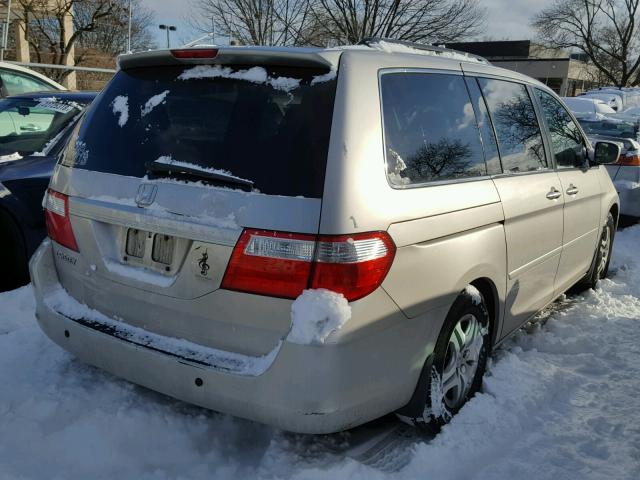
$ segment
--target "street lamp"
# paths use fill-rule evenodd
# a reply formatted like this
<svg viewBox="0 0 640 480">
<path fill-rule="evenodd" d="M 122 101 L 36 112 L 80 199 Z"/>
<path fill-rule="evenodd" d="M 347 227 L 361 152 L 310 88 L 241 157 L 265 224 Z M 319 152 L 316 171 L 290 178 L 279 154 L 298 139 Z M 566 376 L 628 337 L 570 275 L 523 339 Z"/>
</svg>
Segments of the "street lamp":
<svg viewBox="0 0 640 480">
<path fill-rule="evenodd" d="M 133 1 L 129 0 L 128 25 L 128 30 L 127 49 L 127 53 L 131 53 L 131 44 L 132 22 L 132 2 Z"/>
<path fill-rule="evenodd" d="M 170 48 L 170 31 L 176 31 L 176 26 L 172 25 L 168 25 L 162 24 L 158 27 L 162 30 L 166 30 L 167 36 L 167 48 Z"/>
</svg>

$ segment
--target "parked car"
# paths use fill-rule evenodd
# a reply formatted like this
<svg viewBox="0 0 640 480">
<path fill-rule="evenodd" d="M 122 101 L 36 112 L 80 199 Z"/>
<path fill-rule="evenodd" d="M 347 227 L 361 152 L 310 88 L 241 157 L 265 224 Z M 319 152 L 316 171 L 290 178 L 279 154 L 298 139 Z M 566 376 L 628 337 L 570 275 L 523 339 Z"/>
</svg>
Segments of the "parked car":
<svg viewBox="0 0 640 480">
<path fill-rule="evenodd" d="M 590 117 L 595 118 L 598 116 L 616 114 L 616 111 L 612 108 L 604 101 L 596 98 L 590 98 L 582 96 L 584 97 L 562 97 L 563 101 L 577 118 L 582 117 Z"/>
<path fill-rule="evenodd" d="M 588 92 L 584 94 L 582 94 L 577 98 L 591 98 L 598 99 L 603 101 L 614 110 L 617 112 L 623 110 L 624 106 L 622 98 L 619 94 L 609 92 L 605 93 L 598 93 Z"/>
<path fill-rule="evenodd" d="M 42 201 L 58 155 L 84 107 L 94 98 L 95 93 L 63 92 L 28 93 L 0 100 L 0 263 L 2 267 L 0 290 L 12 288 L 28 282 L 28 259 L 46 235 Z"/>
<path fill-rule="evenodd" d="M 636 89 L 625 89 L 614 87 L 601 87 L 601 88 L 587 92 L 587 95 L 594 94 L 613 94 L 621 98 L 622 104 L 622 109 L 624 110 L 635 107 L 640 107 L 640 92 Z"/>
<path fill-rule="evenodd" d="M 65 91 L 66 88 L 46 76 L 35 71 L 18 65 L 6 62 L 0 62 L 0 98 L 32 92 L 53 91 Z"/>
<path fill-rule="evenodd" d="M 119 70 L 76 127 L 51 180 L 45 204 L 50 241 L 45 241 L 30 261 L 39 325 L 52 340 L 84 360 L 139 384 L 198 405 L 299 432 L 322 433 L 346 429 L 394 411 L 411 424 L 437 427 L 448 421 L 480 387 L 490 349 L 574 284 L 592 286 L 607 273 L 618 213 L 618 197 L 603 164 L 617 159 L 619 146 L 599 141 L 592 150 L 572 115 L 552 91 L 535 80 L 466 55 L 442 49 L 370 42 L 369 48 L 295 49 L 244 47 L 200 47 L 137 53 L 119 57 Z"/>
<path fill-rule="evenodd" d="M 620 197 L 620 214 L 640 220 L 640 142 L 637 122 L 619 121 L 608 119 L 596 121 L 591 121 L 580 119 L 581 126 L 593 143 L 600 141 L 618 142 L 622 146 L 619 158 L 614 164 L 606 166 Z"/>
</svg>

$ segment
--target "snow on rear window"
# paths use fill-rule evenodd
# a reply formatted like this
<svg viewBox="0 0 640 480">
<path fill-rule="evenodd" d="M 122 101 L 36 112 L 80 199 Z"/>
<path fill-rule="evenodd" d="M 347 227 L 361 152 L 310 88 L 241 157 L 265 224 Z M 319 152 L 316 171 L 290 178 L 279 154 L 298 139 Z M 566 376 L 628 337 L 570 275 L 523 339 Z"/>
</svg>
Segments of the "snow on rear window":
<svg viewBox="0 0 640 480">
<path fill-rule="evenodd" d="M 261 67 L 253 67 L 247 70 L 234 70 L 228 67 L 222 67 L 218 65 L 199 65 L 183 72 L 178 78 L 180 80 L 211 78 L 225 78 L 246 81 L 261 84 L 267 84 L 276 89 L 288 92 L 299 87 L 301 80 L 299 79 L 287 77 L 270 77 L 265 69 Z"/>
<path fill-rule="evenodd" d="M 141 110 L 141 117 L 143 117 L 150 113 L 156 107 L 161 104 L 165 102 L 166 97 L 170 90 L 166 90 L 161 93 L 153 96 L 145 103 Z"/>
<path fill-rule="evenodd" d="M 124 127 L 128 120 L 129 114 L 128 97 L 124 95 L 120 95 L 115 98 L 111 104 L 113 113 L 118 117 L 118 124 L 120 127 Z"/>
<path fill-rule="evenodd" d="M 330 70 L 329 72 L 323 75 L 314 76 L 311 82 L 311 85 L 316 85 L 314 84 L 322 83 L 336 79 L 337 73 L 335 70 Z"/>
</svg>

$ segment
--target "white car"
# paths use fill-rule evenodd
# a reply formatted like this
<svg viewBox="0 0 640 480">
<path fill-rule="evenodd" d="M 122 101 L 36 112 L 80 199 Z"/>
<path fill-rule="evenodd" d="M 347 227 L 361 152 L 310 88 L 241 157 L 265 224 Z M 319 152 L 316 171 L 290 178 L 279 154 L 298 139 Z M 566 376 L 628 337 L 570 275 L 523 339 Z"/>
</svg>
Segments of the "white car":
<svg viewBox="0 0 640 480">
<path fill-rule="evenodd" d="M 592 117 L 598 114 L 605 115 L 614 114 L 617 112 L 604 101 L 596 98 L 590 98 L 583 96 L 579 97 L 562 97 L 562 99 L 576 117 Z"/>
<path fill-rule="evenodd" d="M 603 87 L 599 89 L 587 92 L 587 94 L 612 94 L 618 96 L 622 99 L 623 105 L 624 110 L 634 107 L 640 107 L 640 94 L 637 90 L 621 89 L 614 87 Z"/>
<path fill-rule="evenodd" d="M 31 69 L 7 62 L 0 62 L 0 98 L 4 98 L 10 96 L 39 91 L 63 91 L 67 89 L 50 78 Z"/>
<path fill-rule="evenodd" d="M 617 111 L 622 111 L 624 107 L 623 99 L 620 94 L 607 92 L 608 93 L 602 93 L 588 92 L 579 96 L 582 98 L 592 98 L 602 100 L 614 110 Z"/>
</svg>

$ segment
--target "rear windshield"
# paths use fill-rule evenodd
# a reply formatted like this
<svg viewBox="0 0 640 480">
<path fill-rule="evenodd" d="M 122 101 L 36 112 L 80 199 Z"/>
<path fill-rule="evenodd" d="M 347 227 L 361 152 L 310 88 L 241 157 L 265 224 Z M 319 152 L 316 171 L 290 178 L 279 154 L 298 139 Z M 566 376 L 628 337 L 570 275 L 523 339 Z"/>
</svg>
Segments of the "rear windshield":
<svg viewBox="0 0 640 480">
<path fill-rule="evenodd" d="M 149 170 L 150 162 L 180 165 L 205 172 L 221 173 L 253 182 L 253 189 L 263 193 L 290 196 L 321 197 L 323 188 L 336 85 L 335 74 L 327 70 L 306 68 L 205 66 L 201 65 L 138 68 L 119 72 L 93 105 L 80 127 L 73 154 L 65 156 L 64 164 L 78 168 L 135 177 L 154 176 Z"/>
</svg>

